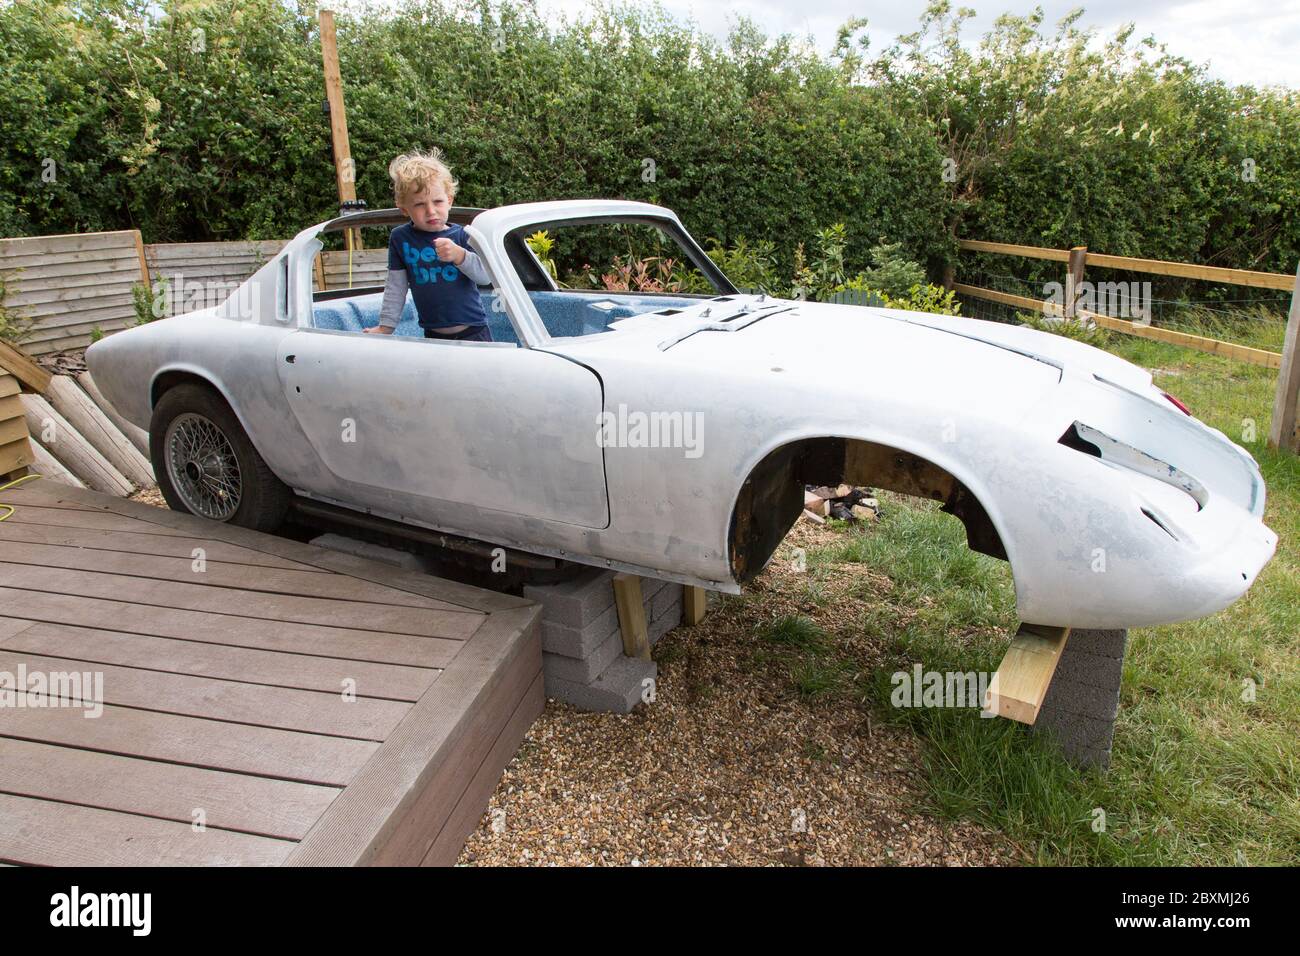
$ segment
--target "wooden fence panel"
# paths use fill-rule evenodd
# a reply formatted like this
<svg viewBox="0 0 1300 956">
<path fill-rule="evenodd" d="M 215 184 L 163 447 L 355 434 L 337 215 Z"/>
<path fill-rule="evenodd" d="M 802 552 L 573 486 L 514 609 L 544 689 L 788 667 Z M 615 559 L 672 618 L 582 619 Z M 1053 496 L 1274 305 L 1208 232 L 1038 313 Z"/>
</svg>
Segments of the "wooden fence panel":
<svg viewBox="0 0 1300 956">
<path fill-rule="evenodd" d="M 244 281 L 282 250 L 287 240 L 154 244 L 145 246 L 145 253 L 154 281 L 166 278 L 171 289 L 163 304 L 166 315 L 175 315 L 219 305 Z"/>
<path fill-rule="evenodd" d="M 349 253 L 345 250 L 327 251 L 320 254 L 321 264 L 326 290 L 371 286 L 383 286 L 387 275 L 388 249 L 357 250 L 352 253 L 351 280 L 349 284 Z"/>
<path fill-rule="evenodd" d="M 20 238 L 0 240 L 0 273 L 5 285 L 4 306 L 35 321 L 20 343 L 27 354 L 38 355 L 89 344 L 95 327 L 106 333 L 124 328 L 136 318 L 132 290 L 136 284 L 149 282 L 143 247 L 138 230 Z"/>
</svg>

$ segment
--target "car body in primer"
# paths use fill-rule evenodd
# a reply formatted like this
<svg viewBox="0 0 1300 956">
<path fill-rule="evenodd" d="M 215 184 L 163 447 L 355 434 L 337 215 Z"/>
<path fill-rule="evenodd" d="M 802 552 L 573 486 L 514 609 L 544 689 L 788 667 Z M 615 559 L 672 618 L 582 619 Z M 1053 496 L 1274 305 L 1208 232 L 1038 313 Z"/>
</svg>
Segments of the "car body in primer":
<svg viewBox="0 0 1300 956">
<path fill-rule="evenodd" d="M 162 394 L 183 382 L 202 382 L 221 394 L 269 468 L 296 496 L 518 550 L 733 592 L 759 572 L 802 510 L 804 485 L 847 482 L 934 499 L 964 524 L 972 548 L 1010 561 L 1020 619 L 1040 625 L 1097 628 L 1144 626 L 1200 617 L 1223 609 L 1243 594 L 1275 551 L 1277 536 L 1262 523 L 1265 490 L 1255 460 L 1226 437 L 1173 405 L 1143 369 L 1080 342 L 1018 326 L 887 309 L 789 300 L 737 293 L 667 208 L 630 201 L 574 200 L 457 211 L 494 283 L 484 300 L 518 343 L 445 342 L 318 328 L 312 266 L 324 230 L 406 221 L 395 209 L 354 214 L 306 229 L 219 306 L 116 333 L 91 347 L 86 358 L 101 390 L 127 419 L 147 429 Z M 547 225 L 606 221 L 649 222 L 672 234 L 720 294 L 672 298 L 673 307 L 628 315 L 593 334 L 553 335 L 537 309 L 542 297 L 561 293 L 517 236 Z M 621 293 L 577 293 L 607 309 L 618 307 Z"/>
</svg>

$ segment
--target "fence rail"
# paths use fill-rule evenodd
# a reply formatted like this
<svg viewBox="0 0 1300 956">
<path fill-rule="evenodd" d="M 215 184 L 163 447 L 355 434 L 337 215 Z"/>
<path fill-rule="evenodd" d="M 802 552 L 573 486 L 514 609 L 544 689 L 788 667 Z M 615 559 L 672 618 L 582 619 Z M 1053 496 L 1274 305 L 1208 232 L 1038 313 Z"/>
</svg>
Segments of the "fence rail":
<svg viewBox="0 0 1300 956">
<path fill-rule="evenodd" d="M 1084 261 L 1088 266 L 1171 276 L 1244 286 L 1294 292 L 1297 278 L 1290 275 L 1194 264 L 1085 252 Z M 1065 262 L 1069 262 L 1071 250 L 1028 246 L 973 240 L 958 240 L 959 248 L 965 250 Z"/>
<path fill-rule="evenodd" d="M 951 286 L 958 294 L 1048 315 L 1089 320 L 1101 327 L 1139 337 L 1170 343 L 1280 371 L 1268 444 L 1300 454 L 1300 432 L 1297 428 L 1297 406 L 1300 402 L 1300 300 L 1300 268 L 1292 275 L 1091 253 L 1084 246 L 1061 249 L 972 240 L 958 240 L 960 250 L 1063 262 L 1067 265 L 1064 284 L 1064 302 L 1059 306 L 1047 299 L 1038 299 L 962 283 Z M 1086 265 L 1132 272 L 1173 276 L 1211 282 L 1292 292 L 1292 298 L 1283 351 L 1279 353 L 1163 328 L 1076 308 L 1076 290 L 1081 286 Z"/>
</svg>

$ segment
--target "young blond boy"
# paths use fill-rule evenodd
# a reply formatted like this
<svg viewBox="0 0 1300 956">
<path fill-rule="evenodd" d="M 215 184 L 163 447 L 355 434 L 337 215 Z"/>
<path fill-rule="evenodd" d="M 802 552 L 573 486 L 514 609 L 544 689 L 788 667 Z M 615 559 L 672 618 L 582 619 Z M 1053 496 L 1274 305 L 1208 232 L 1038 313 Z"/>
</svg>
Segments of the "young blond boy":
<svg viewBox="0 0 1300 956">
<path fill-rule="evenodd" d="M 462 225 L 447 222 L 457 185 L 437 148 L 430 153 L 418 151 L 397 156 L 389 166 L 396 204 L 411 220 L 390 233 L 388 270 L 378 324 L 365 332 L 390 335 L 396 328 L 410 290 L 425 338 L 492 341 L 477 286 L 491 283 L 489 275 L 476 254 L 469 249 L 468 237 Z"/>
</svg>

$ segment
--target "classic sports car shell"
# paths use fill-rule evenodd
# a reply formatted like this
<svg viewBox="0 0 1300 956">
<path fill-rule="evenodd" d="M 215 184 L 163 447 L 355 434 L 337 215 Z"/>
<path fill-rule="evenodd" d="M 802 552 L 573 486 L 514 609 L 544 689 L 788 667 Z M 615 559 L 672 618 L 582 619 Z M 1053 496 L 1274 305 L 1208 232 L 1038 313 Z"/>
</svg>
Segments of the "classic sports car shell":
<svg viewBox="0 0 1300 956">
<path fill-rule="evenodd" d="M 409 310 L 396 336 L 360 334 L 377 320 L 379 289 L 313 292 L 312 265 L 323 231 L 406 221 L 396 209 L 351 215 L 304 230 L 220 306 L 118 333 L 91 346 L 86 358 L 100 388 L 126 418 L 150 430 L 155 470 L 171 506 L 255 527 L 272 528 L 295 497 L 537 554 L 734 592 L 762 568 L 802 509 L 804 484 L 862 484 L 935 499 L 964 523 L 972 548 L 1009 560 L 1021 619 L 1042 625 L 1100 628 L 1149 625 L 1210 615 L 1242 595 L 1274 552 L 1277 536 L 1262 523 L 1265 489 L 1249 453 L 1179 408 L 1135 365 L 1070 339 L 1016 326 L 911 312 L 740 295 L 667 209 L 634 201 L 579 200 L 453 211 L 463 222 L 494 284 L 482 291 L 497 343 L 417 339 Z M 550 226 L 608 222 L 649 223 L 673 238 L 716 291 L 706 296 L 561 291 L 521 240 L 523 233 Z"/>
</svg>

